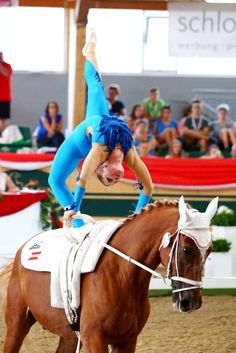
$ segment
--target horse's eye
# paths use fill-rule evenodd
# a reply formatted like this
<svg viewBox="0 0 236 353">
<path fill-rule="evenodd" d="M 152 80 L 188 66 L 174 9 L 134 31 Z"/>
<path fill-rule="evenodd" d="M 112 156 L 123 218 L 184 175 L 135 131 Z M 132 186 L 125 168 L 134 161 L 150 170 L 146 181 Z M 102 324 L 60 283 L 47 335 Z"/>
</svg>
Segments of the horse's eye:
<svg viewBox="0 0 236 353">
<path fill-rule="evenodd" d="M 189 254 L 191 254 L 191 249 L 185 246 L 183 249 L 184 253 Z"/>
</svg>

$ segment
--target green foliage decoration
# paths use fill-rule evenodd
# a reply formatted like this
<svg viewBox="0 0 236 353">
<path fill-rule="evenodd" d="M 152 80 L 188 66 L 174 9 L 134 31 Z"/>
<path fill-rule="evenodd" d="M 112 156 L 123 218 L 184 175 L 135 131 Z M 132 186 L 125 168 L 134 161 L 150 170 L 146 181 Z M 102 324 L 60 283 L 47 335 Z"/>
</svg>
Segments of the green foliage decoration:
<svg viewBox="0 0 236 353">
<path fill-rule="evenodd" d="M 212 225 L 223 226 L 236 226 L 236 212 L 230 212 L 232 213 L 225 212 L 221 212 L 223 213 L 219 213 L 214 216 L 211 223 Z"/>
<path fill-rule="evenodd" d="M 231 242 L 229 242 L 225 239 L 217 239 L 212 242 L 213 246 L 213 250 L 211 251 L 216 252 L 228 252 L 231 248 Z"/>
</svg>

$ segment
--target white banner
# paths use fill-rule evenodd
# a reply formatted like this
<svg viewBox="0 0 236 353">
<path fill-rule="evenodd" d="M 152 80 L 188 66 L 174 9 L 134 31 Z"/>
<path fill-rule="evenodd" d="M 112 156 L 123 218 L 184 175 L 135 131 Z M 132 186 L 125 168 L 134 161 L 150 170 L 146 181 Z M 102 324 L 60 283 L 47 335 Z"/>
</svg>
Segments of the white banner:
<svg viewBox="0 0 236 353">
<path fill-rule="evenodd" d="M 228 4 L 203 4 L 205 3 L 192 4 L 180 3 L 182 4 L 170 3 L 169 6 L 170 19 L 169 24 L 169 50 L 170 56 L 181 57 L 236 57 L 236 5 Z"/>
</svg>

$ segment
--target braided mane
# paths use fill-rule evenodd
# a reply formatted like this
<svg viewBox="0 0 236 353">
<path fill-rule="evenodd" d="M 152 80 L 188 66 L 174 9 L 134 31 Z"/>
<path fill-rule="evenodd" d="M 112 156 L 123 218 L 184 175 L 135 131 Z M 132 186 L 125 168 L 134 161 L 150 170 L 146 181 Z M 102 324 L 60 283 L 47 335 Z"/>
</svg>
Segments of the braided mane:
<svg viewBox="0 0 236 353">
<path fill-rule="evenodd" d="M 164 200 L 159 200 L 149 204 L 141 209 L 138 213 L 134 214 L 131 215 L 126 218 L 123 224 L 126 224 L 136 218 L 140 215 L 145 213 L 150 210 L 162 207 L 178 207 L 178 200 L 172 200 L 162 199 Z M 190 207 L 189 205 L 186 206 Z"/>
</svg>

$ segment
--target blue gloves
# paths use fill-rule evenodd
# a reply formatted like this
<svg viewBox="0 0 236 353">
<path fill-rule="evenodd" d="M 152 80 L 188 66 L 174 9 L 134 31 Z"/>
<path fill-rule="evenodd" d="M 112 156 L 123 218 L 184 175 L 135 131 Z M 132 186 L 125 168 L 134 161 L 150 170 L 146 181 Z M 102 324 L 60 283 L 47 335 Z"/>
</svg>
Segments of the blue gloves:
<svg viewBox="0 0 236 353">
<path fill-rule="evenodd" d="M 74 194 L 74 200 L 75 204 L 74 211 L 79 211 L 80 209 L 81 204 L 85 193 L 85 189 L 77 185 L 76 186 Z M 85 224 L 83 220 L 81 219 L 74 219 L 72 222 L 72 224 L 74 228 L 78 228 L 84 225 Z"/>
<path fill-rule="evenodd" d="M 134 212 L 135 213 L 139 212 L 140 209 L 148 204 L 151 199 L 152 198 L 146 195 L 141 192 L 140 193 L 140 194 L 138 202 L 136 208 Z"/>
</svg>

